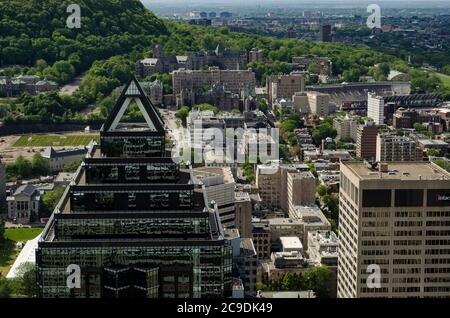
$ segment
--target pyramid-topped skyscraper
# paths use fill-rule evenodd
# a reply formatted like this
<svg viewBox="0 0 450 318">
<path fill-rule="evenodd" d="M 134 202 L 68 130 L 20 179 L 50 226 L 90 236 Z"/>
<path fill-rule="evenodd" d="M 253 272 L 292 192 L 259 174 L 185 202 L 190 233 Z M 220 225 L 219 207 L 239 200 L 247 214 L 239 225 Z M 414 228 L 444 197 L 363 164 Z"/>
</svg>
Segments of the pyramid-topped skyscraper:
<svg viewBox="0 0 450 318">
<path fill-rule="evenodd" d="M 164 123 L 156 110 L 144 93 L 137 80 L 133 79 L 125 87 L 101 130 L 101 145 L 93 145 L 49 221 L 40 240 L 36 256 L 38 297 L 85 297 L 196 298 L 231 297 L 231 263 L 232 255 L 230 243 L 225 239 L 216 206 L 207 199 L 204 188 L 194 185 L 190 169 L 180 171 L 180 166 L 166 155 Z M 79 278 L 73 268 L 80 268 Z"/>
</svg>

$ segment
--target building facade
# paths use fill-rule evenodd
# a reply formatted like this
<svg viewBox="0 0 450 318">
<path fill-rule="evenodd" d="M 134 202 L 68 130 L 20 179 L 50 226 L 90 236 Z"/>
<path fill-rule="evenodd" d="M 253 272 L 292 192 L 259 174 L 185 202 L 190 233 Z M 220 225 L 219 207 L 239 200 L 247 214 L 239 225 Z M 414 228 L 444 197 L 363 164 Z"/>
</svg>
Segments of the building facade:
<svg viewBox="0 0 450 318">
<path fill-rule="evenodd" d="M 268 77 L 266 85 L 269 98 L 269 104 L 271 105 L 278 99 L 291 99 L 294 94 L 298 92 L 303 92 L 305 89 L 305 81 L 304 76 L 300 73 L 292 73 L 288 75 L 273 75 Z"/>
<path fill-rule="evenodd" d="M 34 185 L 29 184 L 23 185 L 16 189 L 12 195 L 7 197 L 8 218 L 15 223 L 20 224 L 28 224 L 32 218 L 37 216 L 38 214 L 40 202 L 41 197 L 39 192 Z"/>
<path fill-rule="evenodd" d="M 380 96 L 375 95 L 377 94 L 368 93 L 368 109 L 367 113 L 368 117 L 372 119 L 376 125 L 383 125 L 385 120 L 384 111 L 385 104 L 384 103 L 384 98 Z"/>
<path fill-rule="evenodd" d="M 181 69 L 173 72 L 172 76 L 173 84 L 173 92 L 174 98 L 177 102 L 177 105 L 180 105 L 187 101 L 191 104 L 196 104 L 196 98 L 205 92 L 212 89 L 214 85 L 220 85 L 224 90 L 234 94 L 241 94 L 243 90 L 254 90 L 256 85 L 255 73 L 250 70 L 221 70 L 216 67 L 212 67 L 207 70 L 189 70 Z"/>
<path fill-rule="evenodd" d="M 101 143 L 93 146 L 51 217 L 40 239 L 36 253 L 36 264 L 38 296 L 45 298 L 65 297 L 90 298 L 219 298 L 231 296 L 232 280 L 232 252 L 230 242 L 225 239 L 216 204 L 209 202 L 204 188 L 196 186 L 191 178 L 192 172 L 180 171 L 180 166 L 169 157 L 165 157 L 165 137 L 164 124 L 137 81 L 133 79 L 125 88 L 101 130 Z M 145 123 L 122 122 L 121 118 L 131 102 L 136 102 L 145 118 Z M 70 264 L 76 264 L 80 272 L 80 288 L 70 288 L 66 282 L 66 270 Z"/>
<path fill-rule="evenodd" d="M 377 142 L 378 128 L 372 120 L 367 120 L 364 125 L 359 125 L 357 129 L 356 138 L 357 149 L 356 153 L 359 158 L 369 160 L 375 160 L 376 156 L 376 148 Z"/>
<path fill-rule="evenodd" d="M 415 141 L 414 141 L 402 136 L 399 136 L 388 133 L 381 133 L 377 135 L 377 145 L 376 162 L 388 162 L 411 161 L 423 161 L 423 151 L 417 147 Z"/>
<path fill-rule="evenodd" d="M 412 163 L 404 163 L 383 164 L 370 166 L 361 163 L 341 163 L 339 239 L 338 292 L 339 298 L 392 297 L 450 297 L 449 277 L 450 265 L 448 261 L 450 254 L 450 174 L 436 165 L 428 162 Z M 374 273 L 378 274 L 379 279 L 373 280 Z"/>
<path fill-rule="evenodd" d="M 311 110 L 311 113 L 320 117 L 326 117 L 331 113 L 330 106 L 330 96 L 327 94 L 322 93 L 318 92 L 311 91 L 307 93 L 309 106 Z"/>
<path fill-rule="evenodd" d="M 347 115 L 344 117 L 338 117 L 333 120 L 333 125 L 337 132 L 337 138 L 341 140 L 349 140 L 356 141 L 357 137 L 357 132 L 358 124 L 356 120 L 351 117 Z"/>
<path fill-rule="evenodd" d="M 83 147 L 71 149 L 56 150 L 52 147 L 46 148 L 43 154 L 43 158 L 44 158 L 48 161 L 50 168 L 53 172 L 63 171 L 65 166 L 66 165 L 77 161 L 81 159 L 85 156 L 87 152 L 87 148 L 83 146 Z"/>
<path fill-rule="evenodd" d="M 256 48 L 252 48 L 249 52 L 249 62 L 262 62 L 264 59 L 264 54 L 263 50 Z"/>
</svg>

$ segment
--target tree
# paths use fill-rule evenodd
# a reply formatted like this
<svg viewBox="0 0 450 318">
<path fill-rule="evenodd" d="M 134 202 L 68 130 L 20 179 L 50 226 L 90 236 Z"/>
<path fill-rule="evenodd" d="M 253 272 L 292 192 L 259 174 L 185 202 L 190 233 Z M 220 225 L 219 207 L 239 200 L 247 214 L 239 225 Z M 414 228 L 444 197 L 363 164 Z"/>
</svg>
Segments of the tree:
<svg viewBox="0 0 450 318">
<path fill-rule="evenodd" d="M 81 159 L 76 161 L 75 161 L 71 163 L 65 164 L 63 170 L 64 172 L 68 172 L 72 173 L 77 171 L 77 170 L 80 166 L 83 161 L 83 159 Z"/>
<path fill-rule="evenodd" d="M 317 187 L 317 191 L 319 195 L 320 196 L 322 197 L 326 195 L 327 193 L 327 187 L 324 185 L 322 184 Z"/>
<path fill-rule="evenodd" d="M 33 172 L 33 170 L 31 162 L 23 157 L 24 156 L 18 156 L 16 159 L 15 164 L 17 171 L 18 174 L 22 179 L 31 177 Z"/>
<path fill-rule="evenodd" d="M 330 297 L 329 285 L 332 277 L 332 271 L 328 267 L 324 265 L 319 265 L 321 266 L 316 266 L 309 268 L 306 272 L 304 276 L 305 282 L 308 289 L 313 290 L 317 298 L 326 298 Z"/>
<path fill-rule="evenodd" d="M 258 109 L 264 113 L 267 113 L 268 108 L 267 101 L 265 99 L 261 98 L 259 99 L 258 100 Z"/>
<path fill-rule="evenodd" d="M 31 162 L 32 164 L 33 174 L 43 176 L 50 175 L 51 173 L 49 162 L 44 158 L 42 156 L 40 153 L 35 153 L 37 154 L 34 154 Z"/>
<path fill-rule="evenodd" d="M 254 164 L 251 163 L 247 161 L 247 162 L 243 164 L 242 169 L 243 169 L 243 173 L 246 178 L 250 183 L 254 183 L 255 181 L 255 173 Z"/>
<path fill-rule="evenodd" d="M 53 190 L 54 191 L 49 191 L 45 193 L 42 197 L 39 213 L 40 217 L 45 217 L 50 216 L 53 211 L 60 200 L 65 190 L 66 189 L 62 187 L 58 187 Z"/>
<path fill-rule="evenodd" d="M 3 298 L 10 298 L 11 296 L 12 290 L 8 280 L 6 278 L 0 277 L 0 299 Z"/>
<path fill-rule="evenodd" d="M 201 111 L 211 111 L 215 114 L 218 114 L 220 110 L 216 107 L 210 104 L 206 103 L 202 103 L 195 106 L 195 108 Z"/>
<path fill-rule="evenodd" d="M 175 113 L 175 117 L 181 120 L 184 127 L 187 123 L 186 122 L 190 110 L 189 107 L 185 106 L 183 106 Z"/>
<path fill-rule="evenodd" d="M 19 291 L 21 294 L 30 298 L 36 297 L 36 278 L 35 265 L 32 263 L 24 263 L 17 268 L 18 276 L 17 280 L 19 287 Z"/>
<path fill-rule="evenodd" d="M 304 289 L 305 286 L 303 277 L 299 275 L 296 273 L 289 272 L 285 274 L 284 274 L 281 280 L 281 286 L 283 290 L 289 291 L 300 290 Z"/>
<path fill-rule="evenodd" d="M 427 152 L 427 156 L 436 157 L 440 156 L 440 152 L 436 149 L 428 149 Z"/>
<path fill-rule="evenodd" d="M 331 124 L 327 123 L 323 123 L 323 124 L 319 126 L 319 128 L 314 129 L 312 133 L 312 137 L 314 141 L 316 144 L 320 144 L 322 140 L 327 138 L 329 137 L 334 139 L 337 135 L 337 131 L 336 130 Z"/>
</svg>

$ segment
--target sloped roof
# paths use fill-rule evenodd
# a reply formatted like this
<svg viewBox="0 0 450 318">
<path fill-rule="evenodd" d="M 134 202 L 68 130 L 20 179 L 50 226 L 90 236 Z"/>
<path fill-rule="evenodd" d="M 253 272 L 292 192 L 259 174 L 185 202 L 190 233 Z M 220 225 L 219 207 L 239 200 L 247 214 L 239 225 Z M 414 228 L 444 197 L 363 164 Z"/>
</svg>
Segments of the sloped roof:
<svg viewBox="0 0 450 318">
<path fill-rule="evenodd" d="M 21 194 L 29 196 L 32 196 L 37 190 L 35 186 L 31 184 L 25 184 L 27 185 L 21 185 L 19 188 L 18 187 L 14 193 L 14 196 L 21 195 Z"/>
</svg>

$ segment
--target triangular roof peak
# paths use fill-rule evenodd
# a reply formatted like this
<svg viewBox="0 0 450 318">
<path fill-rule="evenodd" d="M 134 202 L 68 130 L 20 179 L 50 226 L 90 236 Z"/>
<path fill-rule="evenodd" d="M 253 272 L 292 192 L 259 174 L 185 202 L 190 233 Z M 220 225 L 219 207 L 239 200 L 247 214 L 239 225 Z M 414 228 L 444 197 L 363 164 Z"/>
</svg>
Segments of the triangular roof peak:
<svg viewBox="0 0 450 318">
<path fill-rule="evenodd" d="M 134 101 L 138 107 L 146 122 L 150 131 L 155 132 L 165 133 L 164 128 L 164 124 L 155 107 L 145 93 L 137 79 L 133 76 L 131 80 L 126 84 L 115 104 L 112 110 L 108 116 L 102 130 L 106 132 L 116 130 L 119 124 L 130 104 Z"/>
</svg>

